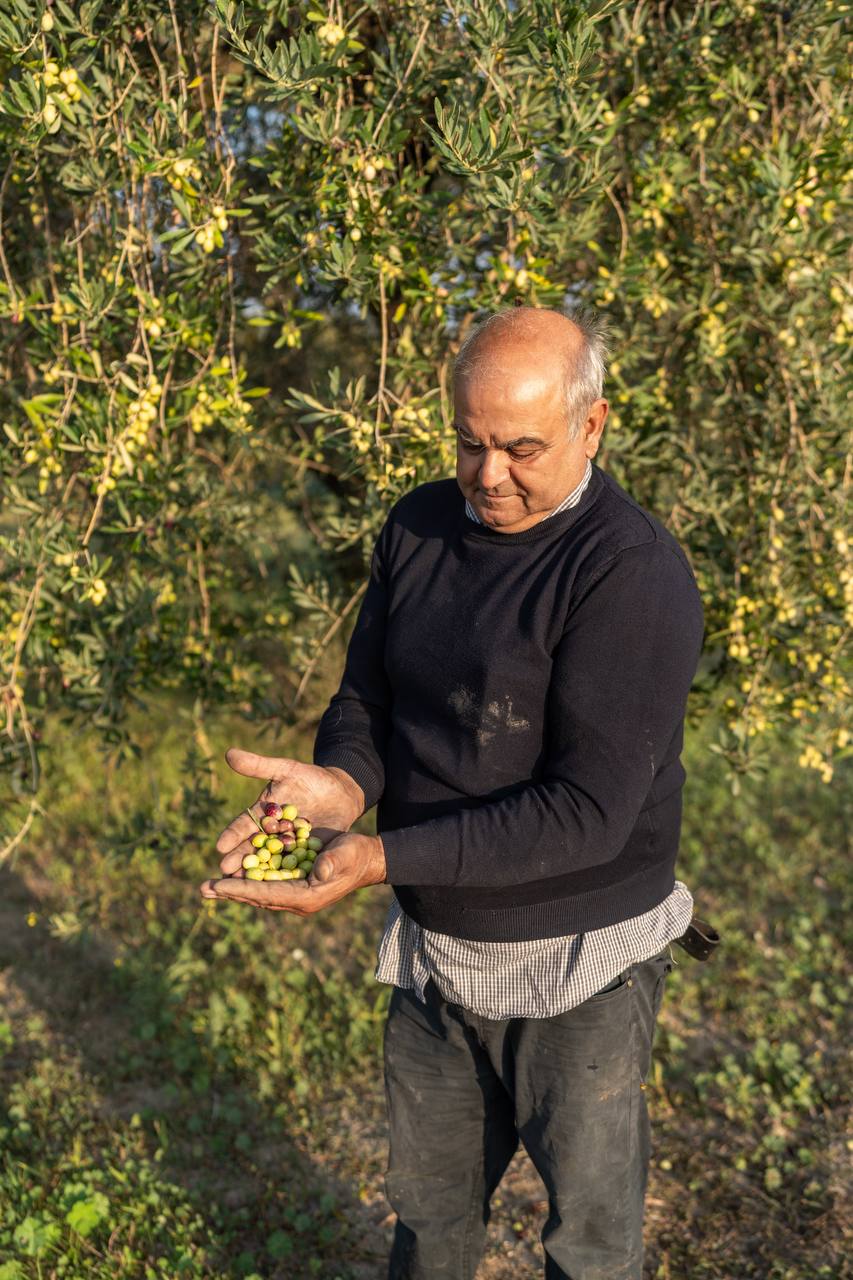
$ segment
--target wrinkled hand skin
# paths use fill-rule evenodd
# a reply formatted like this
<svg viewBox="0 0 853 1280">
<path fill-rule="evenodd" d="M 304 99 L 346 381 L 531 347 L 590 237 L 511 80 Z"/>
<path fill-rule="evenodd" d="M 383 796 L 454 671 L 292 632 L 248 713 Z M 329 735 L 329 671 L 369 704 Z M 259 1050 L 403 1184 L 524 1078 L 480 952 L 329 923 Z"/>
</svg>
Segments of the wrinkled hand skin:
<svg viewBox="0 0 853 1280">
<path fill-rule="evenodd" d="M 226 761 L 233 770 L 243 776 L 269 780 L 250 809 L 259 823 L 263 815 L 263 805 L 271 800 L 281 805 L 295 804 L 301 816 L 307 817 L 313 826 L 346 832 L 364 810 L 364 795 L 354 780 L 341 769 L 304 764 L 289 758 L 268 757 L 233 747 L 226 752 Z M 258 827 L 244 811 L 224 829 L 217 842 L 217 850 L 222 854 L 230 852 L 239 842 L 249 840 Z M 270 830 L 289 830 L 293 823 L 279 819 Z"/>
<path fill-rule="evenodd" d="M 254 881 L 230 872 L 236 853 L 226 855 L 220 862 L 225 878 L 205 881 L 200 888 L 202 898 L 233 900 L 269 910 L 281 910 L 304 916 L 313 914 L 332 905 L 359 888 L 384 882 L 386 875 L 386 862 L 381 837 L 344 832 L 332 839 L 317 859 L 307 880 L 289 881 Z"/>
<path fill-rule="evenodd" d="M 309 765 L 287 758 L 267 757 L 233 747 L 225 753 L 229 767 L 243 776 L 269 780 L 251 809 L 257 823 L 243 811 L 221 832 L 216 845 L 224 878 L 205 881 L 199 888 L 203 897 L 229 899 L 272 910 L 286 910 L 305 915 L 324 909 L 358 888 L 384 881 L 386 873 L 384 850 L 380 838 L 349 834 L 349 827 L 364 811 L 364 794 L 351 777 L 340 769 Z M 307 880 L 287 881 L 247 881 L 241 864 L 244 855 L 254 851 L 251 840 L 263 815 L 263 805 L 271 800 L 281 805 L 293 804 L 312 824 L 312 833 L 326 845 Z M 293 823 L 283 820 L 269 824 L 271 831 L 290 832 Z"/>
</svg>

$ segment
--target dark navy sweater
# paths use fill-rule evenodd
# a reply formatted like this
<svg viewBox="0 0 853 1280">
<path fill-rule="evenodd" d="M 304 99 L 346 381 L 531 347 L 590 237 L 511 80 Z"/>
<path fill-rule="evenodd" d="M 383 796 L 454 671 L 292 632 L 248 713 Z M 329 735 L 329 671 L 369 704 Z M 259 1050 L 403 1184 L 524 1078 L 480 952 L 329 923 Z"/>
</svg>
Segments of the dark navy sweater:
<svg viewBox="0 0 853 1280">
<path fill-rule="evenodd" d="M 682 749 L 685 708 L 703 640 L 703 611 L 695 579 L 681 547 L 660 521 L 637 504 L 610 476 L 596 467 L 579 504 L 518 534 L 500 533 L 469 520 L 455 479 L 422 484 L 395 504 L 376 542 L 367 590 L 349 645 L 343 679 L 318 727 L 314 762 L 345 769 L 363 789 L 367 808 L 378 802 L 377 824 L 385 849 L 389 879 L 404 910 L 424 928 L 475 940 L 518 941 L 596 930 L 650 910 L 672 891 L 681 822 Z"/>
</svg>

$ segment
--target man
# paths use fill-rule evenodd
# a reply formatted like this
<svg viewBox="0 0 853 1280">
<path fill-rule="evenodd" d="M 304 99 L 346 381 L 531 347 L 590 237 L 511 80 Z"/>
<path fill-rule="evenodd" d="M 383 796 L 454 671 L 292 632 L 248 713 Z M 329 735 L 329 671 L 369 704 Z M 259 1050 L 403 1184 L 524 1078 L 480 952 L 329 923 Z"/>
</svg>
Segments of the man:
<svg viewBox="0 0 853 1280">
<path fill-rule="evenodd" d="M 643 1091 L 672 943 L 691 921 L 692 896 L 674 874 L 681 815 L 684 708 L 703 642 L 703 610 L 688 559 L 664 526 L 594 464 L 606 418 L 603 335 L 590 317 L 522 307 L 490 317 L 461 348 L 454 375 L 457 478 L 421 485 L 395 504 L 377 542 L 367 591 L 351 641 L 341 684 L 318 728 L 313 767 L 232 750 L 228 762 L 241 773 L 270 780 L 260 799 L 292 800 L 317 824 L 341 831 L 378 801 L 377 837 L 345 834 L 331 841 L 305 883 L 210 882 L 204 893 L 303 913 L 321 909 L 360 886 L 389 881 L 396 891 L 379 952 L 378 978 L 395 984 L 384 1038 L 390 1128 L 387 1193 L 398 1216 L 389 1274 L 392 1280 L 472 1280 L 483 1249 L 490 1197 L 521 1140 L 544 1180 L 550 1208 L 542 1239 L 551 1280 L 640 1280 L 649 1126 Z M 245 814 L 227 827 L 218 844 L 226 876 L 236 873 L 254 827 Z"/>
</svg>

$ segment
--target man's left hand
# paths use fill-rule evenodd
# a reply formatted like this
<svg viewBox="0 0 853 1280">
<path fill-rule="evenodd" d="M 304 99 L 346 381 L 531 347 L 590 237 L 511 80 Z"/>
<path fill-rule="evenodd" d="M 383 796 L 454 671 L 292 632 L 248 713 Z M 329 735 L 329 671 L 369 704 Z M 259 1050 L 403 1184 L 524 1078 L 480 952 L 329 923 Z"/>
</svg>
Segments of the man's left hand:
<svg viewBox="0 0 853 1280">
<path fill-rule="evenodd" d="M 386 881 L 386 865 L 381 836 L 372 837 L 348 832 L 331 839 L 318 857 L 307 880 L 271 881 L 247 880 L 241 868 L 232 867 L 233 854 L 224 856 L 220 865 L 226 878 L 207 880 L 199 887 L 203 898 L 234 900 L 271 910 L 285 910 L 301 915 L 309 915 L 332 905 L 357 889 Z"/>
</svg>

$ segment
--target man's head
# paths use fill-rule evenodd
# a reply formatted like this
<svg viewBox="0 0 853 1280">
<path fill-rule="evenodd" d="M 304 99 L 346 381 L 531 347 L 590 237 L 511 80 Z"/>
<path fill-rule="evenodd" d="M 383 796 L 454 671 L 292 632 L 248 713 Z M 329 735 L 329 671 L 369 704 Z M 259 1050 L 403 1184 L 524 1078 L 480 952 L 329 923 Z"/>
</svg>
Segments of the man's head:
<svg viewBox="0 0 853 1280">
<path fill-rule="evenodd" d="M 482 322 L 461 346 L 454 369 L 455 426 L 457 433 L 457 480 L 463 493 L 485 525 L 506 533 L 521 532 L 542 520 L 582 480 L 587 460 L 597 451 L 609 405 L 602 395 L 606 350 L 602 327 L 589 313 L 577 312 L 572 319 L 557 310 L 522 307 L 499 312 Z"/>
</svg>

